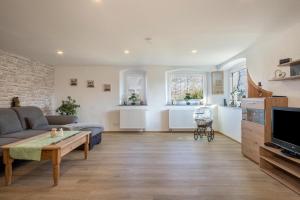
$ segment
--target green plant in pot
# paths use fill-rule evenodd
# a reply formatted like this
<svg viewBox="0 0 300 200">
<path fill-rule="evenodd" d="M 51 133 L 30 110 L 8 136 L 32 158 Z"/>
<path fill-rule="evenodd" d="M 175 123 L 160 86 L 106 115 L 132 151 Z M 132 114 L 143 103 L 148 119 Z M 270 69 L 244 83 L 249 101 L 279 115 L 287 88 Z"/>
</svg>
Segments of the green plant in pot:
<svg viewBox="0 0 300 200">
<path fill-rule="evenodd" d="M 192 97 L 190 93 L 186 93 L 185 97 L 184 98 L 185 102 L 186 100 L 186 105 L 190 105 L 190 101 L 192 98 Z"/>
<path fill-rule="evenodd" d="M 63 100 L 61 106 L 60 106 L 56 109 L 56 113 L 57 112 L 61 115 L 71 115 L 73 116 L 77 114 L 77 109 L 81 106 L 77 104 L 76 105 L 76 100 L 72 99 L 69 95 L 67 98 L 67 100 Z"/>
<path fill-rule="evenodd" d="M 128 99 L 131 103 L 131 105 L 136 105 L 139 100 L 139 98 L 138 94 L 134 93 L 132 93 L 130 97 Z"/>
</svg>

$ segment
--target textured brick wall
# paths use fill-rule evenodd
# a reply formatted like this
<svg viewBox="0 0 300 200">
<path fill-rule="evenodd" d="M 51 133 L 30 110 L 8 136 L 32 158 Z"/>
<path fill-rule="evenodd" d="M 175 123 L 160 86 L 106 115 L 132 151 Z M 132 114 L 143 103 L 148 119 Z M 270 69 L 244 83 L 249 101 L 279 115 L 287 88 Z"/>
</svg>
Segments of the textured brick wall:
<svg viewBox="0 0 300 200">
<path fill-rule="evenodd" d="M 54 67 L 50 66 L 19 56 L 8 53 L 0 50 L 0 107 L 10 107 L 12 97 L 18 96 L 20 100 L 22 106 L 26 106 L 30 105 L 39 107 L 46 113 L 51 113 L 53 110 L 54 82 Z"/>
</svg>

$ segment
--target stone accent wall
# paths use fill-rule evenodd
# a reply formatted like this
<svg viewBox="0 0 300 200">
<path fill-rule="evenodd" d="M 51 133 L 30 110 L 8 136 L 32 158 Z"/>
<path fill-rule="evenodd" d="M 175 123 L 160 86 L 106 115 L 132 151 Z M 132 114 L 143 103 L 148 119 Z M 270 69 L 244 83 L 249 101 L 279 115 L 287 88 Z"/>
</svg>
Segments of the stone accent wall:
<svg viewBox="0 0 300 200">
<path fill-rule="evenodd" d="M 46 114 L 53 112 L 54 86 L 54 67 L 16 55 L 8 53 L 4 51 L 0 50 L 0 107 L 10 107 L 12 98 L 17 96 L 20 100 L 22 106 L 37 106 L 41 108 Z"/>
</svg>

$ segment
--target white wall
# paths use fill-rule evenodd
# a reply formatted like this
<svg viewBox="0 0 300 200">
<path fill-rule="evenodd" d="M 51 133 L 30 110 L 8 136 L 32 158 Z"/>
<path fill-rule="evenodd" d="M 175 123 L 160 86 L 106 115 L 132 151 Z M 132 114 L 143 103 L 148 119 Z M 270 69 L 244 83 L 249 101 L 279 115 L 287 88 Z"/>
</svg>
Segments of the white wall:
<svg viewBox="0 0 300 200">
<path fill-rule="evenodd" d="M 56 67 L 55 78 L 55 92 L 57 101 L 64 99 L 69 95 L 77 99 L 81 107 L 79 113 L 80 121 L 85 121 L 98 122 L 104 125 L 106 130 L 113 131 L 119 130 L 119 115 L 118 111 L 119 95 L 119 71 L 127 68 L 123 67 L 80 67 L 70 66 L 68 67 Z M 252 77 L 255 82 L 262 82 L 264 88 L 268 90 L 273 91 L 275 95 L 284 95 L 288 96 L 290 106 L 300 107 L 300 80 L 280 82 L 271 82 L 267 80 L 273 78 L 273 73 L 276 69 L 279 59 L 289 57 L 296 59 L 300 59 L 300 47 L 299 43 L 300 27 L 300 22 L 286 30 L 270 34 L 265 37 L 258 40 L 255 44 L 245 51 L 224 63 L 225 64 L 238 58 L 247 58 L 247 67 Z M 146 131 L 164 131 L 168 130 L 168 109 L 165 105 L 166 101 L 165 86 L 165 71 L 177 68 L 165 67 L 149 67 L 144 68 L 147 72 L 147 84 L 148 106 Z M 208 84 L 209 90 L 208 102 L 212 103 L 223 104 L 224 95 L 215 96 L 211 96 L 211 86 Z M 69 78 L 78 78 L 80 86 L 74 87 L 69 86 Z M 112 84 L 112 92 L 107 93 L 103 92 L 103 84 Z M 96 88 L 86 88 L 86 80 L 95 80 Z M 225 93 L 228 93 L 229 87 L 229 80 L 225 79 Z M 204 71 L 212 71 L 211 67 L 198 67 Z M 240 119 L 227 118 L 235 122 L 240 121 Z M 210 77 L 208 77 L 208 83 L 211 83 Z M 56 106 L 61 103 L 57 102 Z"/>
<path fill-rule="evenodd" d="M 68 66 L 69 67 L 57 66 L 55 72 L 55 82 L 56 106 L 60 105 L 60 101 L 68 96 L 71 96 L 78 101 L 81 106 L 79 110 L 79 117 L 81 121 L 85 121 L 101 123 L 104 125 L 106 131 L 119 131 L 119 81 L 120 71 L 128 68 L 124 67 L 116 67 L 112 66 L 108 67 L 90 67 Z M 179 68 L 163 67 L 148 67 L 143 69 L 145 69 L 147 73 L 147 102 L 148 102 L 146 119 L 146 131 L 168 131 L 168 107 L 166 106 L 165 77 L 165 72 L 169 70 L 177 69 Z M 95 88 L 86 88 L 86 80 L 95 80 Z M 70 86 L 69 82 L 71 78 L 77 78 L 79 84 L 75 87 Z M 103 84 L 111 84 L 112 92 L 103 92 Z M 213 67 L 193 67 L 204 72 L 211 71 Z"/>
<path fill-rule="evenodd" d="M 247 58 L 246 64 L 249 72 L 252 78 L 256 82 L 262 82 L 263 88 L 273 92 L 275 96 L 276 95 L 286 95 L 289 99 L 289 106 L 300 107 L 300 80 L 285 81 L 273 82 L 268 80 L 272 78 L 279 62 L 279 59 L 289 57 L 295 59 L 300 59 L 300 23 L 298 23 L 285 30 L 267 35 L 265 37 L 261 38 L 253 45 L 250 48 L 231 59 L 224 63 L 223 65 L 238 58 Z M 289 70 L 286 67 L 285 71 Z"/>
</svg>

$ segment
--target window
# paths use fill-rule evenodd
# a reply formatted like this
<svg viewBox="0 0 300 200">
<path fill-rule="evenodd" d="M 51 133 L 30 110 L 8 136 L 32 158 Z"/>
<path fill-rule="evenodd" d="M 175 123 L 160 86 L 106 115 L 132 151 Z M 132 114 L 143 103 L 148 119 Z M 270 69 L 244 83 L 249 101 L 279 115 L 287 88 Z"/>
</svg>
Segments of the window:
<svg viewBox="0 0 300 200">
<path fill-rule="evenodd" d="M 205 81 L 205 74 L 202 73 L 198 71 L 186 70 L 180 70 L 176 71 L 173 71 L 167 72 L 167 103 L 170 104 L 199 104 L 204 97 Z"/>
<path fill-rule="evenodd" d="M 248 88 L 247 85 L 247 70 L 248 69 L 244 68 L 237 71 L 232 72 L 231 75 L 232 82 L 231 85 L 231 90 L 234 91 L 236 90 L 240 92 L 241 93 L 240 96 L 246 96 Z"/>
<path fill-rule="evenodd" d="M 121 72 L 120 89 L 122 90 L 120 91 L 121 95 L 121 104 L 130 105 L 128 104 L 137 105 L 145 105 L 146 103 L 146 72 L 141 70 L 129 70 Z"/>
</svg>

